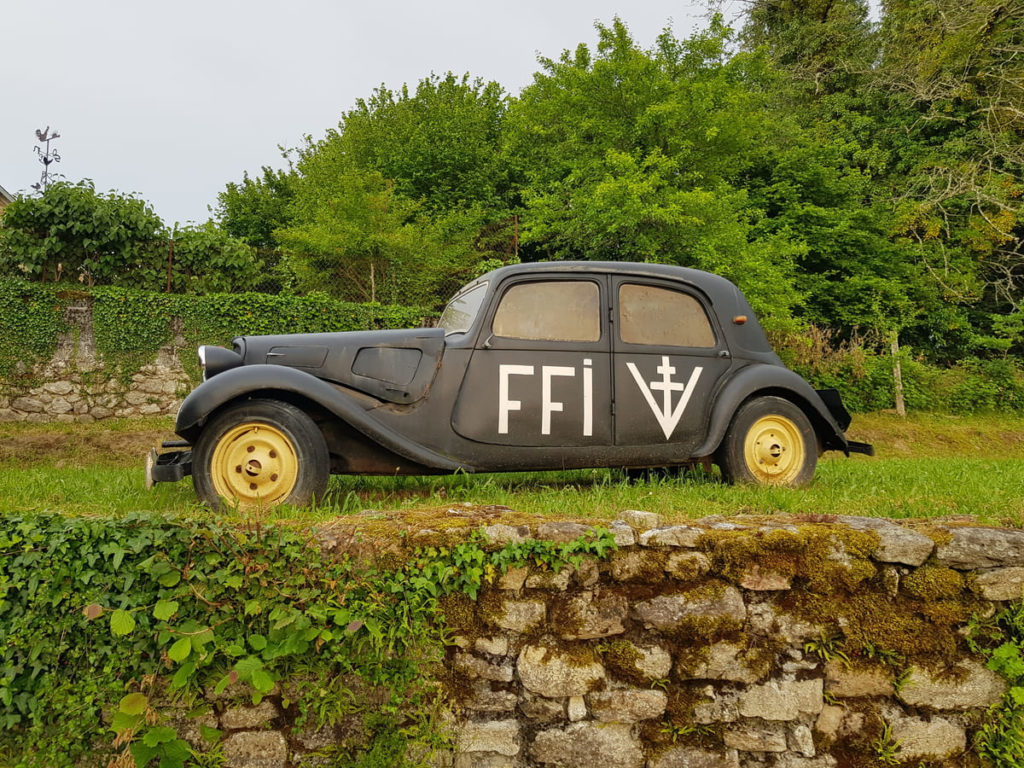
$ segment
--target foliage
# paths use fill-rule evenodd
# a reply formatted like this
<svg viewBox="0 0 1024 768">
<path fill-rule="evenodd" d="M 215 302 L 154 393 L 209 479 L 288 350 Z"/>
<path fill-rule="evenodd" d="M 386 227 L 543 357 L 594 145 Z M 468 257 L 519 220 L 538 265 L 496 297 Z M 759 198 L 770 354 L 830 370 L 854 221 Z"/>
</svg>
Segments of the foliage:
<svg viewBox="0 0 1024 768">
<path fill-rule="evenodd" d="M 153 271 L 161 239 L 162 222 L 145 202 L 132 196 L 113 193 L 97 194 L 91 181 L 85 180 L 76 184 L 61 181 L 52 184 L 38 197 L 19 196 L 6 208 L 0 235 L 0 269 L 11 275 L 20 273 L 34 280 L 58 282 L 62 277 L 89 285 L 131 282 L 139 279 L 139 272 Z"/>
<path fill-rule="evenodd" d="M 201 294 L 252 290 L 259 282 L 263 265 L 257 260 L 253 248 L 242 241 L 234 238 L 211 222 L 200 225 L 193 225 L 174 229 L 172 234 L 173 250 L 172 290 L 177 293 L 197 293 Z"/>
<path fill-rule="evenodd" d="M 218 693 L 242 690 L 255 704 L 291 675 L 301 690 L 288 705 L 297 727 L 319 727 L 351 710 L 354 686 L 379 686 L 387 695 L 366 722 L 375 738 L 346 757 L 372 764 L 387 754 L 386 765 L 401 765 L 412 743 L 437 743 L 438 735 L 430 719 L 437 706 L 437 691 L 425 682 L 424 670 L 441 659 L 445 633 L 436 598 L 457 590 L 474 596 L 490 573 L 528 560 L 506 550 L 485 551 L 478 537 L 451 549 L 418 551 L 411 562 L 391 570 L 341 554 L 334 557 L 300 531 L 289 527 L 231 526 L 132 515 L 119 520 L 41 514 L 0 518 L 0 735 L 0 749 L 13 755 L 18 766 L 72 766 L 87 755 L 128 749 L 138 765 L 182 766 L 190 754 L 166 706 L 174 701 L 190 702 L 207 686 Z M 575 546 L 547 544 L 541 559 L 559 564 L 583 553 L 603 554 L 615 545 L 605 531 Z M 103 709 L 112 710 L 113 746 L 98 727 Z"/>
<path fill-rule="evenodd" d="M 292 171 L 276 170 L 264 165 L 260 177 L 250 178 L 246 172 L 241 183 L 229 182 L 223 192 L 219 193 L 216 217 L 220 227 L 230 236 L 260 249 L 273 249 L 276 245 L 273 235 L 274 230 L 287 226 L 290 220 L 289 204 L 294 195 L 293 190 L 297 175 Z"/>
<path fill-rule="evenodd" d="M 1024 602 L 1018 601 L 986 620 L 975 616 L 969 627 L 968 641 L 973 651 L 982 652 L 988 657 L 988 667 L 1005 678 L 1010 687 L 1000 702 L 990 707 L 978 737 L 979 754 L 991 761 L 994 768 L 1010 768 L 1024 764 Z"/>
<path fill-rule="evenodd" d="M 123 373 L 129 374 L 152 357 L 159 347 L 169 342 L 176 321 L 180 320 L 185 346 L 194 347 L 204 343 L 227 345 L 235 336 L 283 333 L 311 333 L 420 326 L 430 313 L 413 307 L 341 302 L 320 294 L 301 297 L 252 293 L 185 296 L 158 294 L 114 288 L 98 288 L 93 291 L 93 325 L 97 348 L 107 361 L 121 367 Z M 197 377 L 198 368 L 190 372 Z"/>
<path fill-rule="evenodd" d="M 58 335 L 64 328 L 63 313 L 67 302 L 54 291 L 39 285 L 0 277 L 0 339 L 4 339 L 0 351 L 0 381 L 16 378 L 20 374 L 25 374 L 35 364 L 49 359 L 55 350 Z"/>
</svg>

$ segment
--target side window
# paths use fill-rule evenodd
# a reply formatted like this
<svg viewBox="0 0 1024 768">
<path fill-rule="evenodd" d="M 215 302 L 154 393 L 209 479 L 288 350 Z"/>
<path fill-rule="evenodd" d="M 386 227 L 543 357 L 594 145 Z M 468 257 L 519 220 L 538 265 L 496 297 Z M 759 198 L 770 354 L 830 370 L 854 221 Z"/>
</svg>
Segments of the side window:
<svg viewBox="0 0 1024 768">
<path fill-rule="evenodd" d="M 715 346 L 715 336 L 709 320 L 701 304 L 694 298 L 686 293 L 654 286 L 634 284 L 622 284 L 619 289 L 619 331 L 621 340 L 626 343 L 659 346 L 710 348 Z"/>
<path fill-rule="evenodd" d="M 530 340 L 593 342 L 600 341 L 600 292 L 597 283 L 586 281 L 552 281 L 516 284 L 506 291 L 495 314 L 492 328 L 494 335 L 508 338 Z"/>
</svg>

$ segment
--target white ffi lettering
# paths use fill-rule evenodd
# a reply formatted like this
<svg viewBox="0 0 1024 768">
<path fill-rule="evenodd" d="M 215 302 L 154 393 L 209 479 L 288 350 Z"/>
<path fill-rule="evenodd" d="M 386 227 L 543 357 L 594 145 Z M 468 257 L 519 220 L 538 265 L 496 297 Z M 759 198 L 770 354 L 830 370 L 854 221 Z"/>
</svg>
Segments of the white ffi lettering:
<svg viewBox="0 0 1024 768">
<path fill-rule="evenodd" d="M 591 367 L 592 363 L 592 359 L 583 359 L 583 435 L 588 437 L 593 435 L 593 371 Z"/>
<path fill-rule="evenodd" d="M 551 431 L 551 412 L 563 412 L 564 403 L 552 400 L 551 391 L 551 381 L 554 376 L 575 377 L 575 369 L 571 367 L 559 366 L 542 366 L 542 420 L 541 431 L 542 435 L 549 435 Z"/>
<path fill-rule="evenodd" d="M 499 368 L 499 413 L 498 434 L 508 434 L 508 412 L 521 410 L 521 400 L 509 400 L 509 378 L 513 375 L 526 375 L 533 376 L 535 367 L 531 365 L 523 365 L 501 364 Z"/>
</svg>

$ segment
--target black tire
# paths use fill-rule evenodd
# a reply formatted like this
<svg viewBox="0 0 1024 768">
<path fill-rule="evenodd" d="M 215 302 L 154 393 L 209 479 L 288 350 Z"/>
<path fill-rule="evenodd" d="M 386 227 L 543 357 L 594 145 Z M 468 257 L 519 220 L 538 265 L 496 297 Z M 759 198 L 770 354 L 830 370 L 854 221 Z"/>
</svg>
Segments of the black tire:
<svg viewBox="0 0 1024 768">
<path fill-rule="evenodd" d="M 310 417 L 293 404 L 271 399 L 253 399 L 230 406 L 213 418 L 200 435 L 193 453 L 193 477 L 195 490 L 200 499 L 216 510 L 224 505 L 241 509 L 268 508 L 284 503 L 304 507 L 323 495 L 329 478 L 329 455 L 323 435 Z"/>
<path fill-rule="evenodd" d="M 746 401 L 737 410 L 718 450 L 716 460 L 726 481 L 733 484 L 776 485 L 790 487 L 802 487 L 808 485 L 813 479 L 820 450 L 817 436 L 811 423 L 802 410 L 792 402 L 777 396 L 763 396 Z"/>
</svg>

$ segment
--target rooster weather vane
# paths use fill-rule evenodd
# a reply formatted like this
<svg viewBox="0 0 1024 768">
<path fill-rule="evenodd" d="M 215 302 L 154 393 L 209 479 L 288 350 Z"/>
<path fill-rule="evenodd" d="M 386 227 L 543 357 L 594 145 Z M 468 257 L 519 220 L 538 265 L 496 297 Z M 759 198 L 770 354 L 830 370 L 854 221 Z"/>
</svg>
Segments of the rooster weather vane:
<svg viewBox="0 0 1024 768">
<path fill-rule="evenodd" d="M 61 158 L 56 149 L 51 150 L 50 142 L 60 137 L 60 135 L 55 129 L 51 135 L 49 125 L 43 130 L 36 129 L 35 134 L 37 139 L 40 144 L 45 144 L 45 150 L 36 145 L 34 148 L 40 161 L 43 165 L 43 170 L 41 175 L 40 182 L 33 184 L 32 188 L 38 192 L 42 192 L 46 190 L 50 181 L 50 175 L 49 168 L 52 163 L 60 162 Z"/>
</svg>

